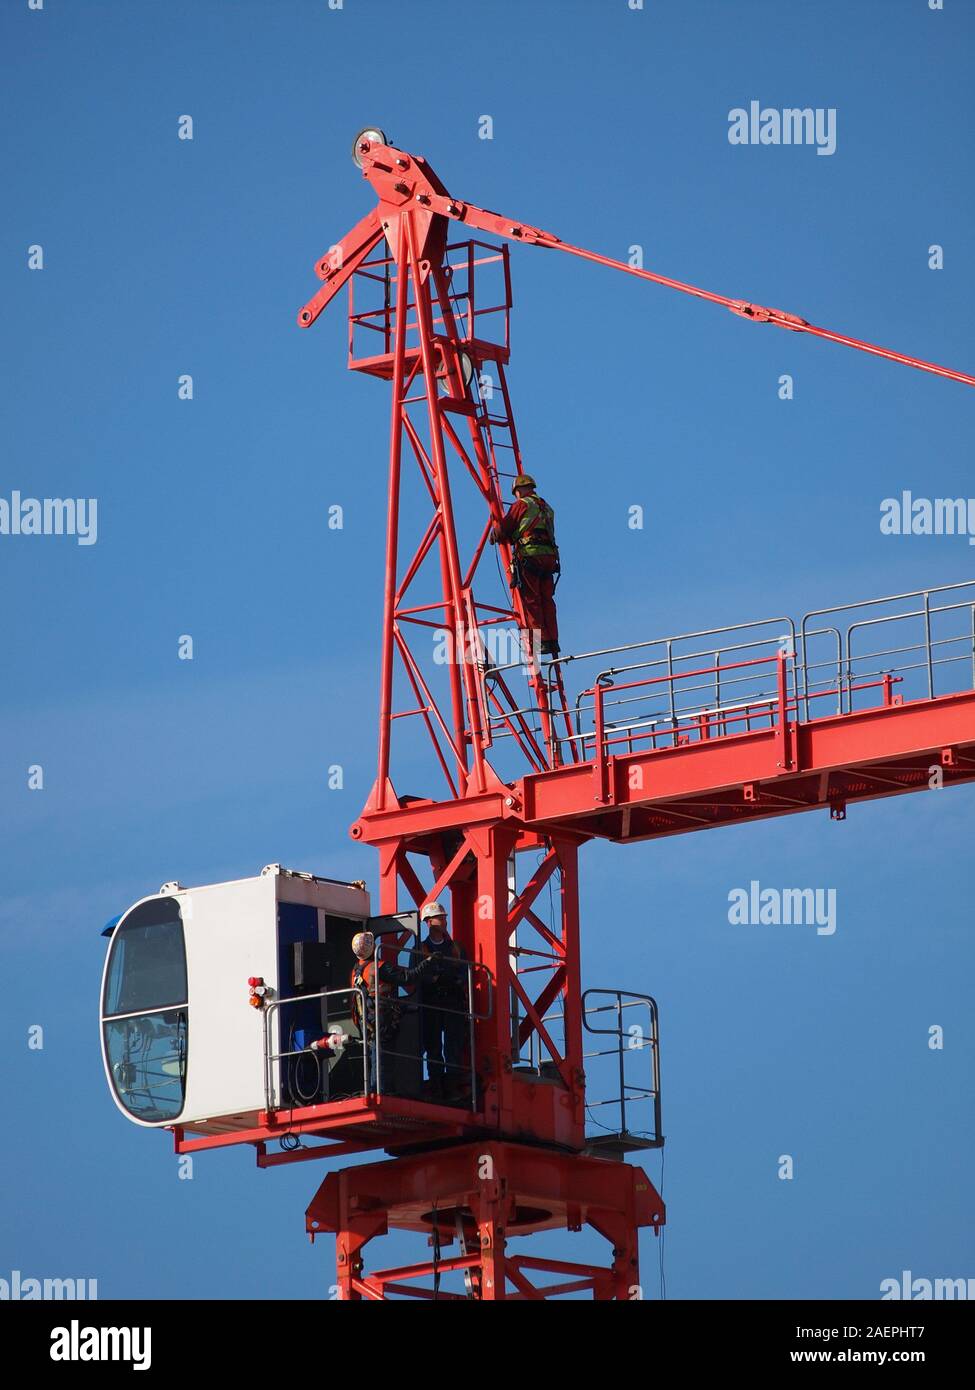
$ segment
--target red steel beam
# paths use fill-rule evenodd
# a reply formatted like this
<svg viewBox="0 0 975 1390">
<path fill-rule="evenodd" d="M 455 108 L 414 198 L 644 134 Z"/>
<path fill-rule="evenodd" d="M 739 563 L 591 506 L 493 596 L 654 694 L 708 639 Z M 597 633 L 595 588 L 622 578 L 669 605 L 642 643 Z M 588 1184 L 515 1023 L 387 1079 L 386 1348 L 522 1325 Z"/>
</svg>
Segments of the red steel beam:
<svg viewBox="0 0 975 1390">
<path fill-rule="evenodd" d="M 464 1298 L 462 1294 L 409 1285 L 403 1280 L 460 1271 L 469 1275 L 468 1296 L 480 1300 L 523 1300 L 591 1290 L 596 1299 L 628 1299 L 639 1282 L 639 1230 L 649 1227 L 658 1233 L 666 1220 L 662 1200 L 642 1170 L 620 1162 L 489 1140 L 328 1174 L 305 1213 L 309 1237 L 335 1232 L 338 1258 L 338 1295 L 341 1300 L 378 1299 L 391 1295 L 425 1298 Z M 429 1238 L 436 1227 L 448 1242 L 454 1238 L 458 1213 L 464 1225 L 461 1253 L 439 1260 L 425 1259 L 412 1265 L 366 1273 L 362 1254 L 368 1242 L 393 1230 L 415 1231 Z M 608 1267 L 508 1254 L 509 1237 L 556 1229 L 580 1230 L 586 1223 L 611 1243 L 613 1264 Z M 525 1269 L 571 1276 L 557 1284 L 537 1287 L 526 1278 Z"/>
<path fill-rule="evenodd" d="M 198 1152 L 245 1143 L 256 1144 L 294 1134 L 325 1138 L 331 1133 L 353 1132 L 347 1140 L 358 1150 L 383 1147 L 401 1140 L 403 1131 L 396 1125 L 405 1118 L 415 1125 L 415 1133 L 429 1139 L 456 1137 L 479 1122 L 471 1112 L 390 1096 L 361 1096 L 304 1107 L 286 1108 L 260 1115 L 253 1126 L 216 1134 L 187 1138 L 183 1126 L 173 1126 L 175 1152 L 179 1154 Z M 344 1145 L 324 1145 L 316 1152 L 325 1157 L 346 1151 Z M 367 1138 L 360 1132 L 365 1126 Z"/>
<path fill-rule="evenodd" d="M 455 829 L 508 821 L 522 832 L 534 829 L 541 837 L 553 830 L 576 835 L 580 842 L 596 836 L 619 839 L 620 811 L 654 810 L 677 823 L 655 833 L 682 833 L 709 828 L 716 823 L 710 808 L 733 799 L 740 812 L 735 819 L 783 814 L 823 805 L 836 797 L 811 790 L 836 773 L 839 799 L 863 800 L 920 789 L 907 774 L 911 769 L 940 761 L 942 748 L 955 750 L 955 763 L 944 767 L 945 786 L 975 778 L 975 690 L 802 721 L 790 721 L 787 741 L 778 727 L 711 737 L 679 745 L 606 757 L 606 790 L 594 795 L 594 761 L 571 763 L 536 773 L 472 797 L 439 802 L 417 802 L 384 812 L 368 811 L 350 828 L 351 837 L 371 843 L 414 841 Z M 859 776 L 864 786 L 848 791 L 844 783 Z M 747 789 L 757 787 L 761 795 L 753 802 Z M 903 781 L 892 775 L 900 762 Z"/>
<path fill-rule="evenodd" d="M 588 834 L 619 838 L 611 812 L 618 809 L 664 808 L 672 801 L 678 813 L 684 799 L 694 802 L 741 791 L 746 785 L 757 784 L 771 794 L 785 794 L 831 772 L 852 777 L 860 770 L 868 778 L 872 764 L 882 768 L 898 761 L 939 760 L 942 747 L 975 752 L 975 691 L 792 723 L 785 760 L 779 726 L 636 753 L 622 753 L 608 759 L 606 800 L 593 795 L 593 763 L 574 764 L 527 776 L 516 786 L 525 823 L 535 826 L 577 825 Z M 798 795 L 787 805 L 763 806 L 762 815 L 781 814 L 824 802 Z M 865 799 L 915 790 L 910 785 L 865 789 L 849 799 Z M 960 763 L 957 769 L 945 769 L 945 783 L 972 779 L 975 769 Z M 708 828 L 710 821 L 703 816 L 680 829 Z"/>
</svg>

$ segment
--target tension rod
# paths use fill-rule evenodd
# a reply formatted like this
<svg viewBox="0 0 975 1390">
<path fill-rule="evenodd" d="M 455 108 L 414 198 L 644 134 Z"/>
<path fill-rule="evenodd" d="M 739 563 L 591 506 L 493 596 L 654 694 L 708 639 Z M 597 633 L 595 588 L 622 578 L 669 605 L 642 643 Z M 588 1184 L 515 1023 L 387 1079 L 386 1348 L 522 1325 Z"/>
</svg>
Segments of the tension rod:
<svg viewBox="0 0 975 1390">
<path fill-rule="evenodd" d="M 729 298 L 587 250 L 543 235 L 534 244 L 564 251 L 595 263 L 618 269 L 635 276 L 723 306 L 742 317 L 758 322 L 767 322 L 795 332 L 803 332 L 975 387 L 975 376 L 933 363 L 814 325 L 799 317 L 783 311 Z"/>
</svg>

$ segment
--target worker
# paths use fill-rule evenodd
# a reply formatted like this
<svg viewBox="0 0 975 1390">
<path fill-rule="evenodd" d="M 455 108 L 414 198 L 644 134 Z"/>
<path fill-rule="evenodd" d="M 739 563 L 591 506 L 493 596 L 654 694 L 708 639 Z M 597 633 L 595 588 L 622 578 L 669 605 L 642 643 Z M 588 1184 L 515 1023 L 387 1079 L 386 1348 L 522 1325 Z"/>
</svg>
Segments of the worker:
<svg viewBox="0 0 975 1390">
<path fill-rule="evenodd" d="M 521 473 L 513 481 L 513 492 L 516 499 L 500 523 L 492 529 L 491 543 L 508 542 L 514 547 L 514 568 L 513 585 L 519 589 L 529 630 L 529 642 L 538 634 L 541 654 L 557 658 L 559 651 L 557 618 L 554 596 L 556 580 L 560 570 L 559 553 L 556 541 L 553 509 L 537 495 L 535 480 L 529 475 Z"/>
<path fill-rule="evenodd" d="M 430 1095 L 433 1100 L 456 1101 L 470 1094 L 470 1081 L 464 1066 L 465 1043 L 468 1036 L 470 1012 L 466 955 L 458 943 L 448 935 L 446 911 L 438 901 L 427 903 L 421 910 L 421 923 L 427 924 L 428 936 L 420 944 L 421 959 L 431 967 L 418 986 L 421 1006 L 422 1050 L 426 1057 Z"/>
<path fill-rule="evenodd" d="M 383 1093 L 395 1093 L 399 1058 L 397 1046 L 403 1024 L 404 1003 L 399 996 L 399 986 L 414 986 L 432 967 L 432 960 L 420 960 L 415 966 L 403 967 L 391 960 L 379 963 L 377 978 L 375 957 L 376 937 L 369 930 L 354 934 L 351 945 L 356 959 L 351 976 L 353 1017 L 369 1055 L 368 1075 L 370 1091 L 377 1090 L 377 1050 L 382 1053 L 380 1080 Z M 366 1016 L 363 1020 L 363 998 Z M 378 1020 L 378 1050 L 376 1045 Z"/>
</svg>

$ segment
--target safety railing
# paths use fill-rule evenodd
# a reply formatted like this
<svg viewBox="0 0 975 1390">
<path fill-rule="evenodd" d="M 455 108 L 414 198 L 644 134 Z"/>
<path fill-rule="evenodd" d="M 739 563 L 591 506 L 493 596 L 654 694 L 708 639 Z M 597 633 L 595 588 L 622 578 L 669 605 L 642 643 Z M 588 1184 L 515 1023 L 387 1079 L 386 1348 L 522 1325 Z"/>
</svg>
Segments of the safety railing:
<svg viewBox="0 0 975 1390">
<path fill-rule="evenodd" d="M 351 1042 L 353 1057 L 358 1044 L 361 1078 L 361 1095 L 369 1090 L 369 1060 L 366 1049 L 361 1047 L 360 1040 L 344 1033 L 340 1025 L 326 1023 L 327 1016 L 352 1018 L 356 1011 L 352 999 L 357 1001 L 360 1018 L 365 1007 L 366 991 L 355 986 L 271 999 L 265 1003 L 263 1045 L 265 1107 L 268 1111 L 326 1102 L 331 1098 L 328 1077 L 328 1060 L 342 1058 Z M 314 1048 L 310 1045 L 282 1049 L 274 1046 L 283 1011 L 287 1006 L 304 1005 L 316 1001 L 322 1001 L 322 1037 L 333 1036 L 338 1040 L 331 1048 Z M 316 1082 L 310 1089 L 296 1079 L 301 1066 L 314 1068 Z M 330 1008 L 325 1001 L 342 1002 L 342 1007 Z"/>
<path fill-rule="evenodd" d="M 550 676 L 558 667 L 565 687 L 580 690 L 555 730 L 559 762 L 590 761 L 601 749 L 615 752 L 653 749 L 772 727 L 788 718 L 806 720 L 975 688 L 975 580 L 814 610 L 798 621 L 781 616 L 560 657 L 549 665 Z M 530 701 L 515 713 L 537 729 L 539 710 Z M 489 730 L 495 743 L 510 735 L 495 717 Z"/>
<path fill-rule="evenodd" d="M 634 746 L 656 747 L 690 741 L 702 732 L 705 737 L 768 725 L 778 693 L 774 664 L 779 654 L 795 652 L 796 624 L 788 617 L 774 617 L 751 623 L 731 625 L 557 658 L 549 667 L 551 684 L 557 668 L 566 687 L 573 683 L 581 691 L 562 718 L 555 720 L 559 763 L 589 761 L 599 740 L 595 719 L 602 718 L 604 735 L 634 737 Z M 794 663 L 787 670 L 790 698 L 795 696 Z M 530 705 L 517 712 L 525 718 L 537 717 L 537 708 Z M 494 740 L 505 737 L 504 732 L 491 728 Z M 607 658 L 625 658 L 608 665 Z"/>
<path fill-rule="evenodd" d="M 377 1094 L 419 1095 L 436 1102 L 473 1106 L 476 1100 L 475 1023 L 490 1017 L 493 1010 L 493 976 L 484 964 L 451 958 L 436 961 L 430 970 L 440 972 L 441 982 L 447 981 L 446 997 L 431 996 L 431 982 L 428 977 L 405 985 L 416 992 L 391 998 L 383 994 L 382 968 L 385 963 L 397 970 L 412 970 L 424 959 L 420 951 L 377 941 L 370 999 L 374 1022 L 367 1030 L 366 1046 L 374 1058 L 374 1088 Z M 390 1005 L 403 1021 L 383 1031 L 383 1010 L 389 1018 Z M 415 1022 L 416 1042 L 410 1035 L 409 1023 Z M 424 1059 L 428 1071 L 425 1079 L 421 1076 Z M 450 989 L 450 976 L 454 976 L 454 988 Z M 478 993 L 484 1003 L 478 1008 Z"/>
<path fill-rule="evenodd" d="M 653 997 L 615 989 L 588 989 L 582 996 L 582 1015 L 585 1031 L 597 1040 L 612 1039 L 612 1045 L 595 1047 L 583 1053 L 587 1078 L 587 1113 L 597 1132 L 586 1132 L 590 1147 L 619 1149 L 659 1147 L 663 1145 L 660 1073 L 658 1007 Z"/>
<path fill-rule="evenodd" d="M 611 749 L 632 752 L 641 747 L 676 746 L 693 741 L 774 725 L 777 716 L 789 702 L 791 688 L 794 700 L 795 674 L 792 653 L 777 652 L 774 656 L 766 656 L 718 665 L 698 667 L 678 675 L 666 674 L 617 684 L 607 674 L 598 678 L 595 687 L 583 692 L 576 707 L 578 734 L 574 737 L 584 747 L 591 742 L 597 757 L 605 757 Z M 775 695 L 757 692 L 734 702 L 699 705 L 702 678 L 723 676 L 727 684 L 745 684 L 764 677 L 770 664 L 775 664 Z M 641 707 L 638 714 L 611 721 L 607 717 L 607 706 L 617 709 L 636 703 Z M 582 732 L 583 701 L 593 701 L 591 733 Z"/>
<path fill-rule="evenodd" d="M 582 712 L 581 700 L 593 699 L 593 732 L 577 736 L 587 758 L 595 761 L 596 801 L 607 801 L 610 790 L 610 757 L 617 754 L 684 745 L 760 729 L 775 730 L 779 767 L 792 767 L 791 726 L 799 711 L 795 657 L 793 652 L 778 652 L 775 656 L 728 664 L 721 668 L 703 667 L 686 674 L 697 677 L 747 668 L 774 666 L 774 694 L 753 696 L 737 702 L 706 707 L 675 708 L 673 678 L 655 677 L 610 688 L 603 684 L 583 693 L 577 711 Z M 609 722 L 606 717 L 607 688 L 615 695 L 624 690 L 641 691 L 639 698 L 663 681 L 668 683 L 671 696 L 670 712 L 657 717 L 643 713 L 640 717 Z M 849 681 L 846 687 L 851 697 L 855 692 L 878 689 L 883 705 L 894 704 L 893 686 L 903 678 L 883 672 L 877 681 Z M 842 695 L 843 685 L 804 692 L 803 702 L 807 708 L 811 701 Z M 627 703 L 627 697 L 615 704 Z"/>
<path fill-rule="evenodd" d="M 856 686 L 866 680 L 897 671 L 904 686 L 900 699 L 930 698 L 975 686 L 975 581 L 908 592 L 807 613 L 800 624 L 798 646 L 803 687 L 803 709 L 807 709 L 806 673 L 826 665 L 834 673 L 838 692 L 836 713 L 850 713 L 858 706 L 853 697 Z M 814 660 L 821 636 L 829 633 L 831 652 L 819 660 Z M 815 627 L 822 619 L 831 619 L 829 627 Z"/>
<path fill-rule="evenodd" d="M 454 1003 L 422 993 L 402 993 L 417 983 L 383 978 L 384 965 L 404 974 L 421 959 L 419 952 L 377 942 L 370 983 L 273 999 L 264 1006 L 264 1097 L 268 1111 L 322 1103 L 358 1095 L 397 1095 L 404 1098 L 470 1106 L 475 1100 L 474 1023 L 489 1016 L 493 1006 L 493 980 L 488 968 L 478 963 L 450 960 L 440 964 L 441 972 L 448 969 L 457 977 Z M 324 1033 L 299 1047 L 275 1045 L 286 1007 L 320 1001 Z M 330 1070 L 343 1060 L 347 1063 L 340 1087 L 330 1084 Z M 423 1076 L 424 1060 L 429 1075 Z"/>
<path fill-rule="evenodd" d="M 512 302 L 508 247 L 475 238 L 447 245 L 445 260 L 446 290 L 442 299 L 433 297 L 433 331 L 461 342 L 482 341 L 507 350 L 510 344 L 510 310 Z M 361 264 L 349 279 L 350 366 L 368 358 L 392 354 L 395 332 L 396 300 L 396 261 L 393 255 L 376 253 Z M 417 343 L 416 303 L 411 296 L 406 304 L 406 349 L 411 350 Z M 453 318 L 453 331 L 448 336 L 448 318 Z"/>
<path fill-rule="evenodd" d="M 593 1130 L 586 1129 L 588 1147 L 610 1151 L 663 1146 L 661 1099 L 658 1007 L 652 996 L 620 990 L 595 988 L 585 991 L 580 1004 L 584 1031 L 598 1041 L 611 1040 L 607 1045 L 596 1045 L 582 1052 L 586 1078 L 586 1110 Z M 554 1077 L 558 1074 L 534 1031 L 529 1038 L 527 1056 L 513 1044 L 519 1071 Z M 541 1020 L 557 1047 L 566 1048 L 566 1019 L 561 1007 L 551 1009 Z"/>
</svg>

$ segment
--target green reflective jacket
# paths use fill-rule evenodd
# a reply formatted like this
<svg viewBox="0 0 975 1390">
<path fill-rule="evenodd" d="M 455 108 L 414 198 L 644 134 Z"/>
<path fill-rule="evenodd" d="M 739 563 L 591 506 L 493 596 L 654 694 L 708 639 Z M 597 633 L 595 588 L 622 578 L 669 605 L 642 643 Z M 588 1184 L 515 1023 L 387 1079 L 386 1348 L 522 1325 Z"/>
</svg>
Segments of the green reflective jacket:
<svg viewBox="0 0 975 1390">
<path fill-rule="evenodd" d="M 526 557 L 542 555 L 559 555 L 555 539 L 554 511 L 544 500 L 535 496 L 530 496 L 524 499 L 525 511 L 518 523 L 514 538 L 519 554 Z"/>
</svg>

